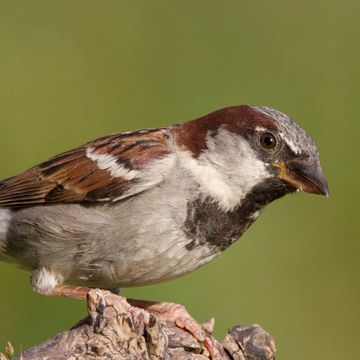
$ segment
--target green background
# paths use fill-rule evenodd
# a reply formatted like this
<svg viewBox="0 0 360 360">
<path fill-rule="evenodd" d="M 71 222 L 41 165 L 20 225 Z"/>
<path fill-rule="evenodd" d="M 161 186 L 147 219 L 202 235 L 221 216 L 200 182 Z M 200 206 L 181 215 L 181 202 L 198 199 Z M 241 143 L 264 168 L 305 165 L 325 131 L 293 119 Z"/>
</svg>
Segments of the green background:
<svg viewBox="0 0 360 360">
<path fill-rule="evenodd" d="M 279 359 L 354 359 L 359 357 L 360 326 L 359 145 L 360 51 L 360 1 L 340 1 L 244 1 L 8 1 L 0 0 L 0 176 L 5 179 L 51 156 L 92 139 L 112 132 L 147 127 L 154 127 L 186 121 L 227 105 L 254 103 L 274 107 L 291 115 L 316 140 L 331 190 L 331 198 L 301 194 L 289 196 L 272 204 L 243 238 L 210 264 L 183 278 L 160 285 L 124 290 L 125 294 L 137 298 L 167 300 L 184 304 L 196 319 L 204 321 L 211 316 L 216 316 L 216 334 L 220 339 L 232 325 L 259 323 L 275 337 Z M 86 314 L 86 307 L 81 301 L 40 297 L 29 287 L 29 275 L 12 265 L 1 263 L 0 271 L 0 348 L 10 339 L 17 350 L 24 349 L 68 328 Z"/>
</svg>

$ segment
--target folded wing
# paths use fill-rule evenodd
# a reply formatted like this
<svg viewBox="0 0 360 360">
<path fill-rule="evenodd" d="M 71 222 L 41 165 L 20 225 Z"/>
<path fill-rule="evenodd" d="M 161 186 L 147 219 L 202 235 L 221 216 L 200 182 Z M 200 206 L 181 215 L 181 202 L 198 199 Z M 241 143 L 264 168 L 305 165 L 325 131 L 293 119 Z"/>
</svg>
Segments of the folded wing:
<svg viewBox="0 0 360 360">
<path fill-rule="evenodd" d="M 72 203 L 87 201 L 116 201 L 149 189 L 161 183 L 171 169 L 173 162 L 170 149 L 172 127 L 163 129 L 152 129 L 116 134 L 104 137 L 52 158 L 18 175 L 0 182 L 0 207 L 13 207 L 18 208 L 43 204 Z"/>
</svg>

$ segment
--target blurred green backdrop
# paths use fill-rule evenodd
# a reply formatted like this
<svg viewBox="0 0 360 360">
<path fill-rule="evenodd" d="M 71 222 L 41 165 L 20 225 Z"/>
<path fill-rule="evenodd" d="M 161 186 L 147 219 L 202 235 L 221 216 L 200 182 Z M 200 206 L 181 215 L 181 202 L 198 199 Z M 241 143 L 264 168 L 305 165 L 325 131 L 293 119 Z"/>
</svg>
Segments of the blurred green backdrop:
<svg viewBox="0 0 360 360">
<path fill-rule="evenodd" d="M 0 0 L 0 177 L 8 177 L 51 156 L 104 134 L 136 128 L 161 126 L 191 119 L 227 105 L 246 103 L 262 104 L 277 108 L 293 116 L 317 142 L 332 192 L 330 199 L 302 194 L 287 197 L 271 205 L 243 238 L 212 263 L 181 279 L 160 285 L 126 290 L 124 294 L 139 298 L 167 300 L 184 304 L 197 319 L 203 321 L 214 315 L 217 321 L 216 334 L 220 339 L 231 325 L 259 323 L 275 337 L 279 359 L 353 359 L 358 357 L 360 312 L 359 145 L 360 51 L 360 1 L 354 0 L 302 1 L 174 1 L 88 1 L 14 1 Z M 0 348 L 10 339 L 18 351 L 40 342 L 69 327 L 86 314 L 86 306 L 79 301 L 41 297 L 31 291 L 28 274 L 11 265 L 0 263 Z"/>
</svg>

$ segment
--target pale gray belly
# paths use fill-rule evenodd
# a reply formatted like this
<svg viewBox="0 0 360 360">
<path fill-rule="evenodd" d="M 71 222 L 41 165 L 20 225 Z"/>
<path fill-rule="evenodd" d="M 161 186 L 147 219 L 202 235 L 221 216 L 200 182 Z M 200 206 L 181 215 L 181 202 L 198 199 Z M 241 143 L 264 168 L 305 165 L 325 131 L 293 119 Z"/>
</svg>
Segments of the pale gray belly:
<svg viewBox="0 0 360 360">
<path fill-rule="evenodd" d="M 163 281 L 186 274 L 209 261 L 219 253 L 218 248 L 206 244 L 191 250 L 186 247 L 192 240 L 188 238 L 183 229 L 183 225 L 186 217 L 186 198 L 180 192 L 176 198 L 167 197 L 166 188 L 160 189 L 156 188 L 126 201 L 110 206 L 99 205 L 90 207 L 75 204 L 33 207 L 14 212 L 6 238 L 6 254 L 12 261 L 29 270 L 44 267 L 62 275 L 65 283 L 77 285 L 109 288 L 144 285 Z"/>
</svg>

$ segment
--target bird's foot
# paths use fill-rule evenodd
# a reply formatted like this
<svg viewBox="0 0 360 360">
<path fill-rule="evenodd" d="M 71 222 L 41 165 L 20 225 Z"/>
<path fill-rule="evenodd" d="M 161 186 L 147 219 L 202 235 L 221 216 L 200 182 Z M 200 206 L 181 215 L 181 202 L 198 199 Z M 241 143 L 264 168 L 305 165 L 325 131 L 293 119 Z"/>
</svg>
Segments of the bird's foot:
<svg viewBox="0 0 360 360">
<path fill-rule="evenodd" d="M 144 324 L 149 325 L 150 321 L 150 313 L 144 309 L 134 306 L 129 303 L 125 297 L 111 293 L 110 291 L 97 289 L 92 289 L 87 295 L 89 309 L 89 313 L 91 317 L 97 316 L 98 313 L 103 311 L 107 307 L 111 307 L 119 313 L 125 312 L 131 315 L 135 325 L 139 328 L 143 328 Z"/>
<path fill-rule="evenodd" d="M 148 323 L 150 318 L 149 313 L 155 314 L 162 320 L 174 323 L 176 326 L 185 330 L 192 334 L 200 343 L 202 343 L 212 359 L 220 359 L 221 355 L 218 348 L 209 335 L 213 331 L 214 322 L 213 318 L 204 324 L 200 324 L 195 320 L 191 316 L 187 311 L 183 305 L 166 302 L 156 302 L 130 299 L 117 295 L 117 301 L 121 300 L 121 305 L 139 323 L 143 322 Z M 56 285 L 51 291 L 46 293 L 46 295 L 53 296 L 60 296 L 78 299 L 86 299 L 90 291 L 100 297 L 98 303 L 104 306 L 109 305 L 109 302 L 113 302 L 113 294 L 108 291 L 93 289 L 82 287 L 76 287 L 64 285 Z"/>
<path fill-rule="evenodd" d="M 198 341 L 204 345 L 212 359 L 216 359 L 221 358 L 219 350 L 209 335 L 212 331 L 214 324 L 214 320 L 212 319 L 202 325 L 192 318 L 185 308 L 185 307 L 179 304 L 164 302 L 155 302 L 131 299 L 127 299 L 128 303 L 137 308 L 141 308 L 156 315 L 164 321 L 168 321 L 173 323 L 178 327 L 186 330 L 194 336 Z"/>
</svg>

